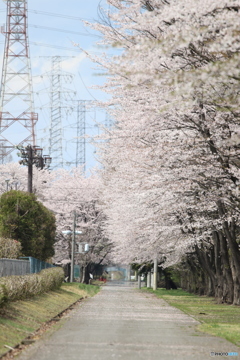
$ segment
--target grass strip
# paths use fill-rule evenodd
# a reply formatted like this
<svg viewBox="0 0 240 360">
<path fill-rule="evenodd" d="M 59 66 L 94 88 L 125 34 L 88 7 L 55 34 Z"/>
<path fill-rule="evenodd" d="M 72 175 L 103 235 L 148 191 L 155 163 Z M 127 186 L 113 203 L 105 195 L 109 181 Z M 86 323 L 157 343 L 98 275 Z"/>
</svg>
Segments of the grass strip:
<svg viewBox="0 0 240 360">
<path fill-rule="evenodd" d="M 185 313 L 193 317 L 201 323 L 198 327 L 198 330 L 213 335 L 224 338 L 229 341 L 238 346 L 240 346 L 240 307 L 238 306 L 223 304 L 217 304 L 213 297 L 200 296 L 186 292 L 182 290 L 175 290 L 157 289 L 155 292 L 151 289 L 143 288 L 144 291 L 150 292 L 163 299 L 173 306 L 179 309 Z"/>
<path fill-rule="evenodd" d="M 0 311 L 0 356 L 6 353 L 10 348 L 14 348 L 16 345 L 21 343 L 25 338 L 31 335 L 45 323 L 53 318 L 79 300 L 79 299 L 92 296 L 99 291 L 99 287 L 97 286 L 74 283 L 64 283 L 59 290 L 52 291 L 24 300 L 7 303 Z"/>
<path fill-rule="evenodd" d="M 75 284 L 74 292 L 75 291 L 79 292 L 81 293 L 82 291 L 86 293 L 87 293 L 88 296 L 91 297 L 97 294 L 100 289 L 100 287 L 95 285 L 90 285 L 79 283 L 65 283 L 64 285 L 64 289 L 67 290 L 69 286 L 71 292 L 72 290 L 73 292 L 73 285 Z"/>
</svg>

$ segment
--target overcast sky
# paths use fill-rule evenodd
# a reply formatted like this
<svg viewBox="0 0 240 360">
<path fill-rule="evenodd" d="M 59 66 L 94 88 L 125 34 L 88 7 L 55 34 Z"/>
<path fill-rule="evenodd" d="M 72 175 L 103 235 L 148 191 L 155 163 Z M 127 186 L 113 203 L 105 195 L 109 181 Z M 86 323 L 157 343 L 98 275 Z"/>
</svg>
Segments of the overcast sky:
<svg viewBox="0 0 240 360">
<path fill-rule="evenodd" d="M 92 22 L 99 19 L 98 10 L 99 5 L 106 7 L 105 0 L 66 0 L 28 0 L 28 31 L 30 47 L 31 63 L 33 78 L 34 95 L 36 111 L 39 115 L 39 119 L 37 127 L 37 138 L 38 144 L 44 148 L 44 152 L 48 153 L 49 116 L 50 118 L 49 99 L 49 88 L 50 84 L 48 75 L 51 70 L 52 56 L 62 56 L 62 70 L 73 76 L 73 82 L 62 84 L 66 91 L 73 96 L 74 91 L 74 100 L 103 100 L 107 96 L 102 92 L 90 87 L 104 82 L 104 76 L 98 76 L 99 71 L 94 64 L 89 61 L 81 50 L 73 46 L 73 42 L 89 52 L 98 54 L 103 50 L 95 44 L 100 39 L 99 34 L 84 26 L 82 20 L 87 20 Z M 63 117 L 63 149 L 65 161 L 74 161 L 75 155 L 74 135 L 76 131 L 72 125 L 76 123 L 77 115 L 76 111 L 71 112 L 73 113 Z M 97 134 L 99 130 L 97 124 L 105 122 L 105 113 L 98 109 L 87 112 L 87 134 L 92 135 Z M 87 169 L 95 165 L 94 154 L 94 146 L 87 144 Z M 6 24 L 6 2 L 0 0 L 0 25 Z M 0 66 L 2 66 L 2 62 L 4 47 L 4 36 L 0 34 Z"/>
</svg>

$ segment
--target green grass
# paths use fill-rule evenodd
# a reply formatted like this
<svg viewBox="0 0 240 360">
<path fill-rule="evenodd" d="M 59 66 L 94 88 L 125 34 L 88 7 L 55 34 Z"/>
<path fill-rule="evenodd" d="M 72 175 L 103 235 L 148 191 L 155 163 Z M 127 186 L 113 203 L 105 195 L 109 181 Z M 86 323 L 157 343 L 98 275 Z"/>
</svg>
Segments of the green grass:
<svg viewBox="0 0 240 360">
<path fill-rule="evenodd" d="M 8 349 L 5 345 L 13 347 L 40 328 L 42 325 L 56 316 L 81 298 L 89 297 L 95 295 L 99 290 L 99 286 L 88 285 L 76 283 L 64 283 L 60 290 L 53 291 L 25 300 L 7 303 L 4 307 L 0 309 L 0 356 L 7 352 Z"/>
<path fill-rule="evenodd" d="M 105 285 L 105 281 L 100 281 L 102 280 L 93 279 L 95 280 L 91 280 L 91 284 L 99 286 L 101 286 Z"/>
<path fill-rule="evenodd" d="M 217 304 L 214 298 L 191 294 L 182 290 L 171 290 L 159 289 L 155 290 L 143 288 L 144 291 L 148 291 L 163 299 L 173 306 L 181 310 L 185 313 L 192 316 L 201 323 L 198 327 L 198 330 L 217 336 L 224 338 L 238 346 L 240 346 L 240 307 L 238 306 L 223 304 Z"/>
<path fill-rule="evenodd" d="M 93 296 L 97 294 L 100 289 L 100 287 L 95 285 L 89 285 L 83 284 L 79 284 L 79 288 L 82 290 L 86 291 L 87 292 L 89 296 Z"/>
<path fill-rule="evenodd" d="M 69 290 L 78 294 L 83 294 L 83 296 L 87 296 L 86 295 L 91 297 L 95 295 L 99 292 L 100 288 L 100 286 L 94 285 L 90 285 L 79 283 L 65 283 L 62 285 L 62 289 L 63 288 L 67 291 Z"/>
</svg>

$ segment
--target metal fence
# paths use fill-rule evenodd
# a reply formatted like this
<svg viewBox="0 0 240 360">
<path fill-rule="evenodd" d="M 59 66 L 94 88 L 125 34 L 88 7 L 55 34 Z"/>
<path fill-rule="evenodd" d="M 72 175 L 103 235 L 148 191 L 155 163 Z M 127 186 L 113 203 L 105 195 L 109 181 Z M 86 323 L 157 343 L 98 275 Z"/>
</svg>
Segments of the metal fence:
<svg viewBox="0 0 240 360">
<path fill-rule="evenodd" d="M 18 259 L 0 259 L 0 277 L 15 275 L 24 275 L 28 274 L 37 273 L 44 269 L 52 267 L 54 267 L 54 265 L 39 260 L 32 257 L 28 257 L 17 260 Z"/>
<path fill-rule="evenodd" d="M 29 257 L 30 265 L 30 273 L 37 273 L 44 269 L 54 267 L 54 265 L 50 264 L 40 260 L 36 259 L 32 257 Z"/>
<path fill-rule="evenodd" d="M 15 275 L 25 275 L 30 273 L 30 261 L 26 260 L 6 259 L 0 259 L 0 277 Z"/>
</svg>

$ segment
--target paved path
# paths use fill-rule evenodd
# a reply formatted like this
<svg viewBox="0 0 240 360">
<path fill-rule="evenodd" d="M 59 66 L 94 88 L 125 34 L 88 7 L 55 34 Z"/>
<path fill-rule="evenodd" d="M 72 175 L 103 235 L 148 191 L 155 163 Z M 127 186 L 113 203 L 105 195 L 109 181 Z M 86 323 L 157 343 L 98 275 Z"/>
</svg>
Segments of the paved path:
<svg viewBox="0 0 240 360">
<path fill-rule="evenodd" d="M 71 313 L 67 322 L 47 340 L 41 341 L 26 352 L 20 355 L 19 360 L 106 360 L 114 359 L 129 360 L 186 360 L 190 359 L 199 360 L 211 359 L 210 352 L 225 352 L 240 351 L 234 345 L 222 339 L 206 335 L 196 331 L 197 321 L 178 310 L 168 305 L 165 301 L 156 298 L 151 294 L 145 293 L 127 286 L 113 286 L 107 285 L 94 297 L 85 301 Z M 224 355 L 219 357 L 226 358 Z"/>
</svg>

